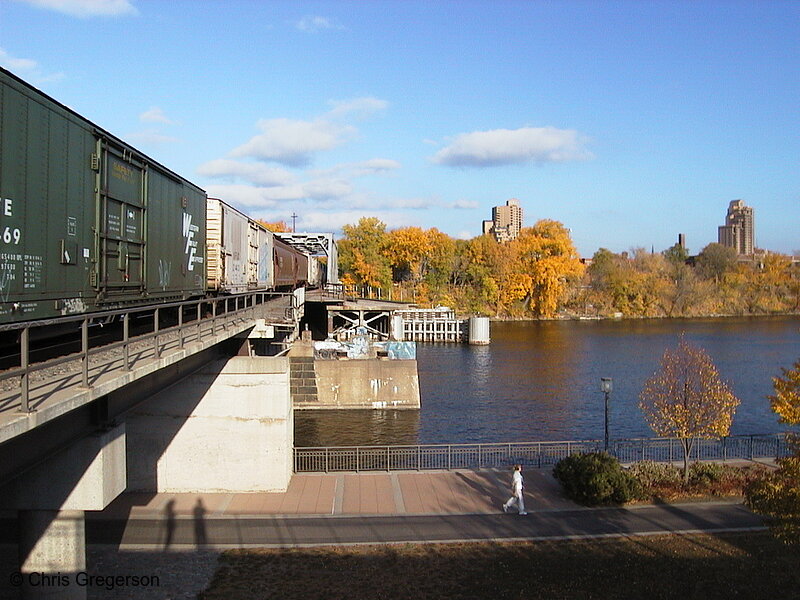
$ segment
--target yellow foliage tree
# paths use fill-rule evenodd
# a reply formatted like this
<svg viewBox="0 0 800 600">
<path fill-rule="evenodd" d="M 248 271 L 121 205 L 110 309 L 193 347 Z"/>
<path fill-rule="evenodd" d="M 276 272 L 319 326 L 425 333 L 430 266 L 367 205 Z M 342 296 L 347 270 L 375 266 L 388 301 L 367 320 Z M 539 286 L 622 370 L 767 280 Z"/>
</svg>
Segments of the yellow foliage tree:
<svg viewBox="0 0 800 600">
<path fill-rule="evenodd" d="M 794 435 L 794 455 L 778 459 L 778 469 L 750 485 L 745 491 L 746 504 L 755 511 L 768 517 L 771 527 L 778 537 L 790 544 L 800 544 L 800 444 Z M 784 377 L 773 377 L 773 384 L 776 394 L 769 397 L 772 409 L 778 414 L 780 422 L 795 425 L 800 424 L 800 359 L 792 369 L 782 369 Z"/>
<path fill-rule="evenodd" d="M 430 247 L 428 254 L 423 257 L 423 266 L 422 264 L 423 275 L 428 284 L 434 287 L 444 286 L 449 282 L 454 264 L 456 249 L 456 243 L 454 239 L 435 228 L 431 228 L 426 233 Z"/>
<path fill-rule="evenodd" d="M 690 453 L 696 438 L 720 437 L 728 435 L 735 411 L 740 402 L 727 384 L 722 381 L 712 360 L 702 348 L 692 345 L 681 334 L 677 347 L 664 351 L 660 368 L 646 381 L 640 396 L 639 406 L 652 430 L 659 436 L 677 438 L 682 445 L 684 457 L 684 482 L 688 482 Z"/>
<path fill-rule="evenodd" d="M 270 231 L 278 233 L 292 232 L 290 228 L 285 221 L 270 222 L 262 220 L 257 220 L 257 222 L 264 226 Z"/>
<path fill-rule="evenodd" d="M 584 269 L 567 229 L 559 222 L 551 220 L 540 220 L 531 228 L 523 228 L 515 241 L 508 245 L 514 276 L 511 281 L 511 289 L 521 294 L 530 310 L 537 316 L 550 317 L 554 315 L 564 297 L 569 279 L 581 277 Z M 518 274 L 524 274 L 528 278 L 520 278 Z"/>
<path fill-rule="evenodd" d="M 375 217 L 362 217 L 356 225 L 347 225 L 343 226 L 344 237 L 337 244 L 339 252 L 339 264 L 343 276 L 349 273 L 355 283 L 373 287 L 388 288 L 391 282 L 391 270 L 387 259 L 384 254 L 386 246 L 386 225 Z"/>
<path fill-rule="evenodd" d="M 790 424 L 800 424 L 800 359 L 793 364 L 794 369 L 782 369 L 784 378 L 778 377 L 773 378 L 773 386 L 776 393 L 769 397 L 772 410 L 778 414 L 780 418 L 780 422 Z"/>
<path fill-rule="evenodd" d="M 410 278 L 413 282 L 419 281 L 422 277 L 423 260 L 430 254 L 433 247 L 429 236 L 420 227 L 407 227 L 390 231 L 387 236 L 384 254 L 388 259 L 398 279 Z"/>
</svg>

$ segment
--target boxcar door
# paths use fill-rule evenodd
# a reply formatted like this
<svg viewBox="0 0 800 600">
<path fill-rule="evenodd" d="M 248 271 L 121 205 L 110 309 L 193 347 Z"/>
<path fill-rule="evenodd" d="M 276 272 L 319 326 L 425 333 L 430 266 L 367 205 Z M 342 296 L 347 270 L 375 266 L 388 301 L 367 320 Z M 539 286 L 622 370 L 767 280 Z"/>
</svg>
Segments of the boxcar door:
<svg viewBox="0 0 800 600">
<path fill-rule="evenodd" d="M 146 201 L 145 194 L 147 173 L 145 165 L 128 153 L 105 140 L 101 140 L 99 173 L 97 222 L 99 267 L 96 287 L 101 297 L 107 301 L 137 299 L 144 291 L 144 255 L 145 233 L 144 229 Z"/>
</svg>

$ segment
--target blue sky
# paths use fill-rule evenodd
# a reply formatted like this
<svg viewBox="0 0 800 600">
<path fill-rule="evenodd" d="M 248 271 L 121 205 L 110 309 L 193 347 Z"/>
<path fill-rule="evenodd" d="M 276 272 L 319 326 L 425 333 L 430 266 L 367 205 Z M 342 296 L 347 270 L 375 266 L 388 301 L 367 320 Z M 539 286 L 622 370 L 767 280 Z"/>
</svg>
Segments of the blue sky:
<svg viewBox="0 0 800 600">
<path fill-rule="evenodd" d="M 437 228 L 455 237 L 475 237 L 494 206 L 517 197 L 525 210 L 525 226 L 545 218 L 564 222 L 583 257 L 603 246 L 617 252 L 637 247 L 666 249 L 683 233 L 693 254 L 715 240 L 730 200 L 741 198 L 755 210 L 757 246 L 789 254 L 800 246 L 800 2 L 537 2 L 489 1 L 263 2 L 252 0 L 0 0 L 0 64 L 183 176 L 255 217 L 289 222 L 295 212 L 298 230 L 335 231 L 363 216 L 378 216 L 391 228 L 410 225 Z"/>
</svg>

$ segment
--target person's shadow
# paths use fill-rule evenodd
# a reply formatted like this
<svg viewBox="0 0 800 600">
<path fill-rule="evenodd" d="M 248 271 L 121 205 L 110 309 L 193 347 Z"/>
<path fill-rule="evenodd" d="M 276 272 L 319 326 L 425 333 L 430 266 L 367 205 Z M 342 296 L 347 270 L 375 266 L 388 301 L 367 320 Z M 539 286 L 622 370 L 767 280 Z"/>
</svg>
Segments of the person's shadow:
<svg viewBox="0 0 800 600">
<path fill-rule="evenodd" d="M 169 548 L 172 542 L 176 524 L 175 503 L 175 499 L 169 499 L 164 510 L 165 518 L 165 533 L 164 546 L 163 550 L 166 552 Z"/>
<path fill-rule="evenodd" d="M 207 545 L 206 527 L 204 517 L 207 511 L 203 503 L 202 498 L 198 498 L 195 506 L 193 510 L 195 544 L 198 549 L 203 548 Z"/>
</svg>

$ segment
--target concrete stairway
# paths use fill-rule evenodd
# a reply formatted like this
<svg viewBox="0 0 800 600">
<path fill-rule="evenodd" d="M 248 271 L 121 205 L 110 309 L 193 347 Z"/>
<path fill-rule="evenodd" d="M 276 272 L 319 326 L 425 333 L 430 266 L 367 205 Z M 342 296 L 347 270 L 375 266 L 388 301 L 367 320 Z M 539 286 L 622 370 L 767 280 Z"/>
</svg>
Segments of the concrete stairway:
<svg viewBox="0 0 800 600">
<path fill-rule="evenodd" d="M 309 357 L 305 356 L 290 356 L 289 360 L 290 370 L 290 393 L 293 404 L 311 404 L 318 403 L 318 395 L 313 356 Z"/>
</svg>

